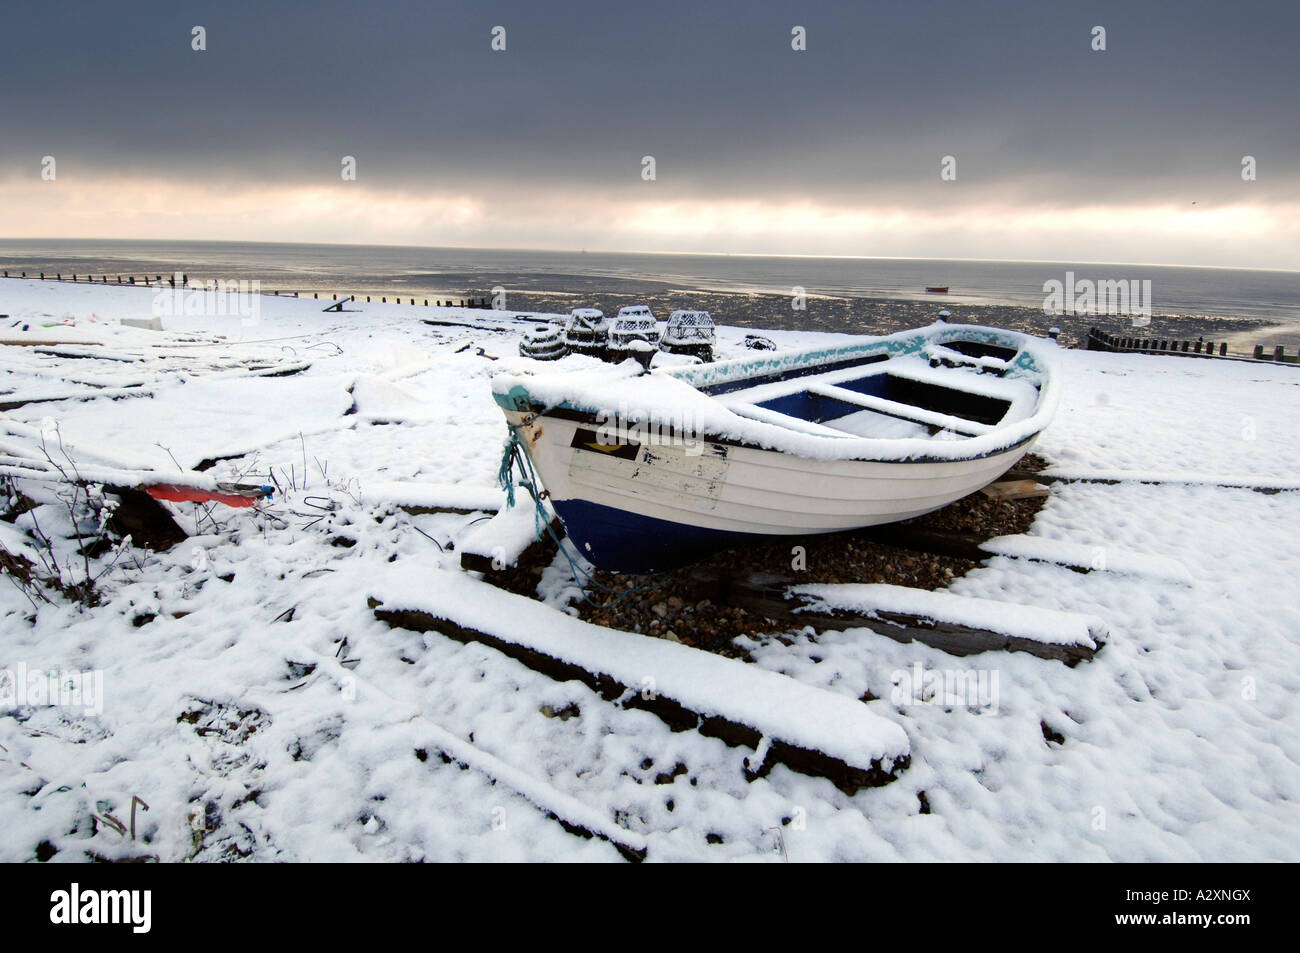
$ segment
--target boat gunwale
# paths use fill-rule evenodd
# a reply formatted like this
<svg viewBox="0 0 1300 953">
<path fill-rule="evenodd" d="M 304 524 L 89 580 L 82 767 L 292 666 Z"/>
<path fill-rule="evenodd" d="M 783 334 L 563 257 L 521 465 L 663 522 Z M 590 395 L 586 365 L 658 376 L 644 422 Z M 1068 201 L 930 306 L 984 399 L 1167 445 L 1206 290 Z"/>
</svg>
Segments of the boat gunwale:
<svg viewBox="0 0 1300 953">
<path fill-rule="evenodd" d="M 846 345 L 821 346 L 756 358 L 747 356 L 710 364 L 657 369 L 640 376 L 677 379 L 729 415 L 785 434 L 822 442 L 824 446 L 844 446 L 849 453 L 824 458 L 798 449 L 722 435 L 716 432 L 693 430 L 691 439 L 777 454 L 801 461 L 829 460 L 886 463 L 957 463 L 979 460 L 1009 452 L 1036 440 L 1052 419 L 1059 397 L 1059 384 L 1045 350 L 1039 350 L 1036 340 L 1024 333 L 973 325 L 952 325 L 941 322 L 921 329 L 913 329 Z M 774 423 L 765 424 L 732 412 L 717 395 L 758 386 L 761 382 L 824 374 L 854 366 L 872 364 L 908 356 L 924 356 L 926 346 L 973 338 L 1017 350 L 1014 358 L 1007 361 L 1007 372 L 1018 370 L 1036 376 L 1037 397 L 1031 414 L 1018 420 L 997 425 L 987 434 L 943 442 L 950 449 L 973 443 L 981 448 L 975 452 L 926 453 L 923 447 L 931 441 L 914 438 L 881 438 L 803 434 Z M 494 397 L 503 410 L 553 416 L 584 422 L 609 417 L 609 410 L 579 407 L 567 399 L 549 405 L 529 392 L 527 376 L 503 375 L 493 382 Z M 910 439 L 918 444 L 914 452 L 895 456 L 887 454 L 886 448 L 899 446 Z M 1017 437 L 1003 444 L 996 439 L 1007 431 L 1024 431 Z M 667 425 L 657 429 L 672 431 Z"/>
<path fill-rule="evenodd" d="M 1039 428 L 1021 439 L 999 448 L 975 454 L 953 457 L 928 457 L 884 458 L 868 456 L 837 457 L 825 462 L 899 464 L 945 464 L 971 462 L 1014 451 L 1018 447 L 1036 440 L 1044 428 Z M 814 459 L 797 452 L 763 445 L 731 437 L 707 433 L 692 433 L 688 438 L 672 428 L 664 427 L 659 432 L 667 434 L 667 440 L 680 439 L 757 451 L 801 461 Z M 603 411 L 591 411 L 563 406 L 548 407 L 540 403 L 533 403 L 529 411 L 539 417 L 555 417 L 599 428 L 607 423 L 600 418 L 607 416 Z M 895 438 L 861 438 L 845 433 L 843 440 L 877 440 L 883 442 L 895 442 Z M 511 412 L 523 412 L 518 407 L 505 408 Z"/>
</svg>

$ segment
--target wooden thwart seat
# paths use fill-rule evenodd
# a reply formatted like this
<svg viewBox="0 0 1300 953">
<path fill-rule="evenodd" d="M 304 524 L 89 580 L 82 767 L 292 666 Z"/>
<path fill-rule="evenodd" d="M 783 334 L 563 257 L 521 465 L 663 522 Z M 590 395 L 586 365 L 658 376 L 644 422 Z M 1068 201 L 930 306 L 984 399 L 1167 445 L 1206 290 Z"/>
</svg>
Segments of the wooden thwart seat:
<svg viewBox="0 0 1300 953">
<path fill-rule="evenodd" d="M 879 413 L 917 423 L 935 426 L 970 436 L 978 436 L 991 432 L 995 427 L 946 414 L 922 409 L 914 406 L 824 383 L 813 383 L 807 388 L 810 393 L 860 407 Z"/>
</svg>

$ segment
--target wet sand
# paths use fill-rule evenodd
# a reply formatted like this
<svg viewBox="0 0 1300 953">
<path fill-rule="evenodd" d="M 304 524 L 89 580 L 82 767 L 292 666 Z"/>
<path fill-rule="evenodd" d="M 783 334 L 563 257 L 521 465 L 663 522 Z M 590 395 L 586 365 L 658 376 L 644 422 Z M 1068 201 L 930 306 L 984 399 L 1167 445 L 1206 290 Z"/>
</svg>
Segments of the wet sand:
<svg viewBox="0 0 1300 953">
<path fill-rule="evenodd" d="M 1244 354 L 1252 353 L 1254 344 L 1263 344 L 1266 354 L 1271 355 L 1275 346 L 1280 345 L 1285 347 L 1288 355 L 1294 355 L 1300 347 L 1300 325 L 1266 325 L 1262 327 L 1242 332 L 1237 332 L 1227 338 L 1230 351 L 1238 351 Z"/>
</svg>

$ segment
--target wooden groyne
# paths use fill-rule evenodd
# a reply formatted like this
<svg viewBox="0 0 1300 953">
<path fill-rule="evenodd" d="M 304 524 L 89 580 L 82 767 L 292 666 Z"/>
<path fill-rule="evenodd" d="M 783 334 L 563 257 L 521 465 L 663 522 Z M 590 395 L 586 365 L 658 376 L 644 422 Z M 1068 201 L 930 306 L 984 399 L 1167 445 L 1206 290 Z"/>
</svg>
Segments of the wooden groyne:
<svg viewBox="0 0 1300 953">
<path fill-rule="evenodd" d="M 153 275 L 95 275 L 75 273 L 55 273 L 39 272 L 30 275 L 24 271 L 14 274 L 5 269 L 3 278 L 13 278 L 108 285 L 144 287 L 216 292 L 243 290 L 223 287 L 222 283 L 211 280 L 204 282 L 201 287 L 188 284 L 182 275 L 179 284 L 175 276 Z M 458 299 L 423 298 L 392 296 L 394 304 L 408 303 L 412 306 L 452 307 L 478 309 L 490 309 L 489 297 L 484 296 L 466 297 Z M 322 300 L 322 295 L 330 295 L 326 300 L 339 301 L 340 293 L 332 292 L 273 289 L 259 289 L 259 293 L 271 296 L 302 298 L 310 297 L 315 300 Z M 362 296 L 352 293 L 343 293 L 344 301 L 360 302 Z M 387 295 L 379 297 L 379 303 L 389 303 Z M 366 295 L 365 302 L 372 303 L 372 296 Z"/>
<path fill-rule="evenodd" d="M 1089 329 L 1086 341 L 1086 350 L 1181 356 L 1300 365 L 1300 353 L 1287 355 L 1284 345 L 1277 345 L 1268 353 L 1263 345 L 1255 345 L 1252 356 L 1229 355 L 1227 342 L 1154 339 L 1118 336 L 1094 327 Z"/>
</svg>

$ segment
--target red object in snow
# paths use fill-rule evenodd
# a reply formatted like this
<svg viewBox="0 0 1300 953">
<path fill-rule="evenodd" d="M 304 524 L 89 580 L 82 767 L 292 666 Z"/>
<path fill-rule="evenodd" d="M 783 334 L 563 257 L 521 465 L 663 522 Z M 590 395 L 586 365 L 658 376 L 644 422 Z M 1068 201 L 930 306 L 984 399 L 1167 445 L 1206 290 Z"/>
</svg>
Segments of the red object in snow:
<svg viewBox="0 0 1300 953">
<path fill-rule="evenodd" d="M 155 499 L 176 502 L 218 502 L 235 507 L 251 507 L 266 494 L 260 488 L 249 493 L 243 493 L 201 489 L 187 486 L 168 484 L 155 484 L 141 488 Z"/>
</svg>

